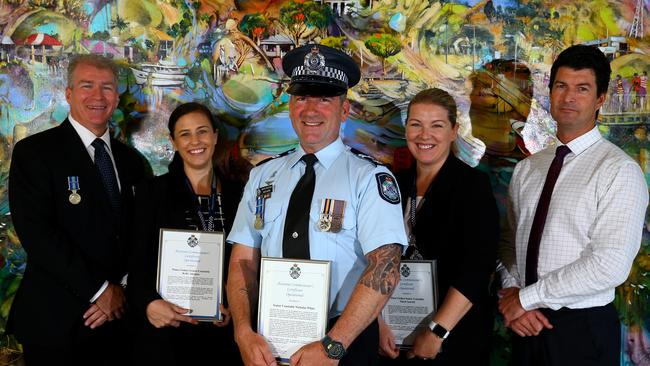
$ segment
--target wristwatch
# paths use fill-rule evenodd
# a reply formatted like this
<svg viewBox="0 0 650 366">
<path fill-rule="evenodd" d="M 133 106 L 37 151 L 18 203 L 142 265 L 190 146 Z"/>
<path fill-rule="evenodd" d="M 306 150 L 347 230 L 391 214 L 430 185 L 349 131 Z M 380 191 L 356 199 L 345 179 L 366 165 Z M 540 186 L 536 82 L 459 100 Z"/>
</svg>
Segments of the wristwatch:
<svg viewBox="0 0 650 366">
<path fill-rule="evenodd" d="M 325 336 L 321 341 L 321 342 L 327 354 L 330 359 L 340 360 L 344 355 L 346 351 L 342 343 L 334 340 L 326 334 Z"/>
<path fill-rule="evenodd" d="M 433 321 L 432 320 L 429 324 L 429 328 L 433 334 L 444 340 L 448 337 L 450 333 L 447 329 Z"/>
</svg>

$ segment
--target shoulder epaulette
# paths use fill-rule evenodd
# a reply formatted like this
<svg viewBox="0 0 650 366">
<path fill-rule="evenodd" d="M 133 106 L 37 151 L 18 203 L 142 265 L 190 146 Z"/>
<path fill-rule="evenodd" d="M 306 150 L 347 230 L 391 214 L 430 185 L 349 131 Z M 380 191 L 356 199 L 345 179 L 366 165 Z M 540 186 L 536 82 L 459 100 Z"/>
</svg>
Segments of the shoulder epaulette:
<svg viewBox="0 0 650 366">
<path fill-rule="evenodd" d="M 382 166 L 388 166 L 382 162 L 377 160 L 373 157 L 353 148 L 350 148 L 350 150 L 353 154 L 362 159 L 366 160 L 370 162 L 375 166 L 381 165 Z"/>
<path fill-rule="evenodd" d="M 265 163 L 278 158 L 283 157 L 289 154 L 294 152 L 297 149 L 293 148 L 273 156 L 265 159 L 256 164 L 256 167 L 261 165 Z"/>
</svg>

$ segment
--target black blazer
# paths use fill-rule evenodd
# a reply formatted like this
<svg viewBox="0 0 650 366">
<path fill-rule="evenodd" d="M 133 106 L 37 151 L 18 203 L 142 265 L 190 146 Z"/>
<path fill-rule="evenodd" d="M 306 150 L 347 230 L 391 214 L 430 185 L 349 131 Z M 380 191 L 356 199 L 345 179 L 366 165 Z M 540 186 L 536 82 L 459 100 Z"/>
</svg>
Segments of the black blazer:
<svg viewBox="0 0 650 366">
<path fill-rule="evenodd" d="M 188 187 L 180 159 L 179 160 L 172 163 L 167 174 L 148 180 L 137 187 L 135 216 L 138 224 L 134 229 L 133 236 L 136 243 L 136 253 L 131 259 L 127 292 L 134 328 L 137 336 L 134 341 L 133 364 L 185 365 L 202 363 L 201 353 L 187 352 L 190 348 L 212 350 L 233 365 L 238 365 L 239 351 L 234 340 L 232 322 L 228 327 L 220 328 L 208 323 L 202 323 L 196 326 L 183 323 L 177 328 L 170 327 L 154 328 L 149 322 L 146 315 L 146 308 L 150 302 L 161 298 L 156 288 L 157 265 L 160 228 L 187 229 L 186 212 L 194 212 L 193 200 L 195 199 Z M 225 218 L 225 228 L 228 232 L 232 226 L 244 184 L 230 180 L 223 175 L 218 175 L 221 183 L 222 207 Z M 224 252 L 224 285 L 226 279 L 231 247 L 226 244 Z M 225 286 L 223 293 L 225 301 Z"/>
<path fill-rule="evenodd" d="M 459 291 L 473 303 L 473 307 L 458 324 L 443 345 L 444 352 L 437 358 L 450 360 L 457 355 L 459 362 L 472 356 L 484 354 L 491 336 L 493 320 L 492 305 L 489 300 L 488 285 L 495 266 L 499 227 L 499 215 L 488 177 L 485 173 L 470 167 L 458 159 L 451 153 L 435 178 L 424 196 L 425 201 L 416 216 L 415 236 L 417 245 L 424 258 L 437 260 L 439 295 L 439 306 L 444 300 L 450 285 Z M 404 207 L 414 188 L 415 164 L 409 170 L 397 176 L 402 195 L 402 202 Z M 489 357 L 479 363 L 487 364 Z M 443 364 L 456 364 L 451 362 Z"/>
<path fill-rule="evenodd" d="M 136 252 L 132 259 L 129 272 L 129 283 L 127 294 L 131 305 L 140 321 L 146 321 L 146 307 L 150 302 L 161 298 L 155 288 L 156 283 L 159 235 L 159 228 L 187 229 L 186 211 L 194 212 L 193 196 L 186 183 L 186 178 L 181 163 L 170 165 L 169 173 L 146 181 L 137 187 L 137 194 L 135 207 L 135 219 L 138 224 L 134 227 L 133 238 L 135 242 Z M 219 180 L 221 184 L 222 208 L 225 216 L 225 227 L 228 232 L 232 226 L 243 189 L 243 184 L 228 179 L 223 175 L 219 174 Z M 226 245 L 224 252 L 224 282 L 227 275 L 228 261 L 231 249 L 231 245 Z"/>
<path fill-rule="evenodd" d="M 91 330 L 83 325 L 82 315 L 90 307 L 90 300 L 106 280 L 118 284 L 126 273 L 129 248 L 127 241 L 133 201 L 133 186 L 145 176 L 144 162 L 135 151 L 117 140 L 111 139 L 111 148 L 120 180 L 122 200 L 122 215 L 118 218 L 111 210 L 108 197 L 103 187 L 100 175 L 76 131 L 67 119 L 58 126 L 26 138 L 17 143 L 13 151 L 9 179 L 9 199 L 13 223 L 19 238 L 28 256 L 26 269 L 9 314 L 8 333 L 14 332 L 20 342 L 54 347 L 71 345 L 88 336 Z M 75 205 L 69 202 L 68 176 L 79 176 L 81 202 Z"/>
</svg>

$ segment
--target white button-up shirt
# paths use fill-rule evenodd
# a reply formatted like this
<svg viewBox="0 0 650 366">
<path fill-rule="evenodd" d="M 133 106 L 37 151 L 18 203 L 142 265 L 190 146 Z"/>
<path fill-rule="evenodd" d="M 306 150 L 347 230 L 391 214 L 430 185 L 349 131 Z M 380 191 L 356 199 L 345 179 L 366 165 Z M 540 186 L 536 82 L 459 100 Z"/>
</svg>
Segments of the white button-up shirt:
<svg viewBox="0 0 650 366">
<path fill-rule="evenodd" d="M 510 233 L 505 233 L 499 253 L 506 270 L 501 270 L 502 287 L 520 287 L 520 300 L 524 309 L 549 308 L 556 310 L 563 307 L 576 309 L 606 305 L 614 300 L 616 287 L 626 280 L 633 261 L 640 247 L 646 208 L 648 204 L 648 187 L 639 165 L 615 145 L 601 137 L 596 126 L 590 131 L 566 144 L 572 150 L 565 159 L 553 192 L 540 246 L 537 272 L 539 281 L 525 288 L 526 259 L 528 240 L 535 212 L 547 173 L 555 154 L 555 145 L 520 161 L 515 168 L 509 188 L 508 213 Z"/>
</svg>

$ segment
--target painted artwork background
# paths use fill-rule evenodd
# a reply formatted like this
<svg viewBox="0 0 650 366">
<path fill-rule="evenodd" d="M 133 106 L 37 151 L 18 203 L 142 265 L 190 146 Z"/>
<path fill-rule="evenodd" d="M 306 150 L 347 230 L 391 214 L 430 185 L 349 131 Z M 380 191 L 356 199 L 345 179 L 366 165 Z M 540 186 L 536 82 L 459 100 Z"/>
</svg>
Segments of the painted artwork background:
<svg viewBox="0 0 650 366">
<path fill-rule="evenodd" d="M 119 78 L 120 103 L 111 123 L 113 134 L 138 149 L 148 160 L 155 174 L 163 174 L 174 151 L 167 137 L 166 120 L 176 104 L 196 100 L 209 106 L 224 124 L 220 130 L 220 159 L 254 163 L 298 144 L 288 117 L 288 96 L 283 92 L 288 80 L 281 69 L 280 57 L 297 44 L 316 42 L 344 49 L 361 64 L 363 80 L 348 93 L 353 107 L 349 120 L 341 127 L 345 143 L 399 169 L 411 163 L 403 140 L 406 103 L 419 91 L 432 86 L 450 91 L 459 105 L 460 136 L 456 143 L 457 155 L 469 164 L 490 173 L 500 206 L 505 203 L 505 191 L 516 162 L 552 143 L 555 126 L 548 113 L 548 76 L 552 61 L 566 45 L 594 42 L 612 58 L 613 77 L 621 75 L 620 87 L 613 81 L 599 124 L 602 134 L 638 161 L 650 183 L 650 143 L 648 133 L 648 102 L 635 91 L 634 75 L 649 69 L 650 38 L 646 37 L 649 5 L 645 0 L 613 1 L 523 1 L 505 0 L 456 2 L 407 0 L 274 1 L 106 0 L 0 0 L 0 336 L 0 344 L 8 351 L 19 346 L 3 333 L 9 308 L 26 263 L 26 256 L 12 227 L 6 189 L 12 148 L 19 139 L 59 124 L 68 114 L 65 92 L 67 62 L 72 54 L 93 52 L 113 57 L 121 67 Z M 622 320 L 623 349 L 620 365 L 650 365 L 648 274 L 650 267 L 647 225 L 641 249 L 627 282 L 617 289 L 616 303 Z M 505 364 L 509 350 L 508 334 L 499 321 L 495 331 L 493 364 Z"/>
</svg>

